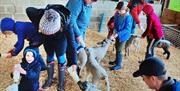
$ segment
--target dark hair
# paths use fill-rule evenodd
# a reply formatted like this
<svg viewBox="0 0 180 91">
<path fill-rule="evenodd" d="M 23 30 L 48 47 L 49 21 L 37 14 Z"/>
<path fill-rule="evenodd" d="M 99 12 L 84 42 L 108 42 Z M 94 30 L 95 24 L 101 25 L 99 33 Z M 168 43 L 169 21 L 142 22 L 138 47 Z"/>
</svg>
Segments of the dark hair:
<svg viewBox="0 0 180 91">
<path fill-rule="evenodd" d="M 121 10 L 122 6 L 123 8 L 124 2 L 119 2 L 116 7 L 116 9 Z"/>
</svg>

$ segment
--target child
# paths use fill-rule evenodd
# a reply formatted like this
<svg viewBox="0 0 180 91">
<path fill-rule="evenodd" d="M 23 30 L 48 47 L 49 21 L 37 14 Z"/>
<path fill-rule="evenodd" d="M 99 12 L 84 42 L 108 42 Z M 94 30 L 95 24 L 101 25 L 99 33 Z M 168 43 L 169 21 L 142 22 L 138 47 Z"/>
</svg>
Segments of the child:
<svg viewBox="0 0 180 91">
<path fill-rule="evenodd" d="M 164 35 L 162 29 L 161 24 L 159 19 L 154 12 L 154 11 L 153 7 L 149 4 L 148 4 L 144 6 L 143 11 L 146 15 L 147 17 L 147 27 L 145 31 L 142 35 L 142 37 L 143 39 L 146 35 L 148 39 L 148 46 L 147 44 L 146 54 L 145 58 L 146 58 L 154 56 L 154 44 L 162 38 L 164 37 Z"/>
<path fill-rule="evenodd" d="M 43 42 L 41 36 L 38 32 L 36 27 L 30 22 L 26 22 L 16 21 L 16 22 L 11 18 L 3 18 L 1 21 L 1 32 L 6 36 L 11 35 L 13 33 L 17 35 L 17 37 L 18 41 L 15 44 L 13 48 L 9 50 L 5 57 L 8 58 L 10 58 L 14 56 L 17 56 L 21 50 L 22 50 L 24 46 L 25 40 L 26 38 L 29 42 L 29 46 L 31 47 L 38 48 L 42 43 Z M 46 68 L 45 64 L 40 54 L 41 61 L 40 59 L 40 61 L 42 65 L 42 70 L 45 70 Z"/>
<path fill-rule="evenodd" d="M 124 2 L 119 2 L 116 9 L 117 9 L 117 11 L 114 16 L 114 33 L 113 35 L 116 39 L 115 45 L 116 51 L 116 58 L 114 62 L 110 62 L 110 64 L 114 64 L 116 65 L 110 68 L 112 70 L 117 70 L 121 69 L 122 55 L 122 51 L 125 45 L 127 40 L 130 38 L 130 34 L 132 29 L 132 17 L 129 13 L 128 11 L 127 13 L 127 4 Z"/>
<path fill-rule="evenodd" d="M 41 63 L 39 62 L 40 58 L 38 51 L 38 49 L 36 48 L 27 47 L 24 51 L 23 54 L 22 63 L 21 61 L 20 65 L 15 65 L 14 70 L 15 71 L 16 71 L 20 72 L 21 76 L 22 76 L 20 82 L 20 84 L 18 86 L 18 91 L 37 91 L 39 87 L 39 79 L 41 67 Z"/>
</svg>

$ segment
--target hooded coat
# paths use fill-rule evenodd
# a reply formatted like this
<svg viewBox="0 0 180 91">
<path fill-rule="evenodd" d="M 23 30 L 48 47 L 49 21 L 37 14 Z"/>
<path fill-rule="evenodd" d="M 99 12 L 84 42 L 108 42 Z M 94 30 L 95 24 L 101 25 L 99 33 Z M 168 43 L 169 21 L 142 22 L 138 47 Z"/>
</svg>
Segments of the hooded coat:
<svg viewBox="0 0 180 91">
<path fill-rule="evenodd" d="M 29 47 L 25 49 L 23 53 L 23 55 L 22 62 L 20 64 L 22 68 L 26 71 L 26 75 L 22 74 L 21 73 L 22 79 L 21 77 L 20 83 L 18 87 L 18 91 L 37 91 L 39 87 L 39 79 L 41 67 L 41 63 L 39 62 L 40 58 L 38 54 L 39 54 L 38 51 L 38 49 L 36 48 L 31 48 Z M 25 60 L 25 56 L 28 51 L 34 52 L 33 53 L 34 57 L 34 61 L 32 63 L 28 63 L 26 59 Z"/>
<path fill-rule="evenodd" d="M 142 35 L 142 37 L 144 37 L 148 35 L 151 39 L 157 39 L 157 40 L 162 38 L 163 36 L 164 38 L 163 30 L 162 32 L 162 27 L 159 19 L 154 12 L 153 7 L 151 5 L 147 4 L 148 5 L 145 5 L 143 10 L 147 17 L 147 27 L 145 31 Z"/>
<path fill-rule="evenodd" d="M 30 22 L 26 22 L 16 21 L 16 22 L 11 18 L 3 18 L 1 21 L 1 30 L 2 32 L 7 31 L 11 31 L 17 35 L 17 37 L 18 41 L 16 42 L 14 46 L 16 48 L 13 50 L 12 51 L 11 53 L 13 57 L 14 56 L 18 55 L 21 50 L 22 50 L 24 46 L 25 40 L 26 38 L 29 42 L 30 47 L 31 46 L 38 47 L 42 44 L 42 39 L 39 33 L 38 32 L 36 27 Z"/>
</svg>

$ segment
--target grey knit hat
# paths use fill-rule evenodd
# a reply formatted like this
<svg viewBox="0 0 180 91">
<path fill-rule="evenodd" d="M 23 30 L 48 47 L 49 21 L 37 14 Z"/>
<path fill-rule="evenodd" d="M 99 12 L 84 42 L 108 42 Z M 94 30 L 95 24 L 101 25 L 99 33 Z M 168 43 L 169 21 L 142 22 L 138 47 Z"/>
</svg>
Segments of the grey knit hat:
<svg viewBox="0 0 180 91">
<path fill-rule="evenodd" d="M 44 13 L 44 14 L 41 19 L 39 25 L 39 32 L 41 32 L 41 33 L 46 35 L 50 35 L 54 34 L 60 30 L 61 26 L 61 17 L 59 13 L 53 9 L 48 9 L 50 10 L 46 10 Z"/>
</svg>

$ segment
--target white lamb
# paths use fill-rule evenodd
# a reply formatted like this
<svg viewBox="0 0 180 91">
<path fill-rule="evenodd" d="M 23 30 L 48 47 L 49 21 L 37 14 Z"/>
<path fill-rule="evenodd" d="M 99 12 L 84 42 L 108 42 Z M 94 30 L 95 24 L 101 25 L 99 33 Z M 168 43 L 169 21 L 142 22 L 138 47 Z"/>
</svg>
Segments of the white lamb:
<svg viewBox="0 0 180 91">
<path fill-rule="evenodd" d="M 87 57 L 88 55 L 88 60 L 86 64 L 86 70 L 87 74 L 86 72 L 87 76 L 86 75 L 88 81 L 91 74 L 92 76 L 92 82 L 93 84 L 97 84 L 97 81 L 101 79 L 105 79 L 106 81 L 107 87 L 107 91 L 110 91 L 110 86 L 108 78 L 108 74 L 104 68 L 99 64 L 95 58 L 95 55 L 92 48 L 88 48 L 87 50 L 86 48 Z"/>
</svg>

